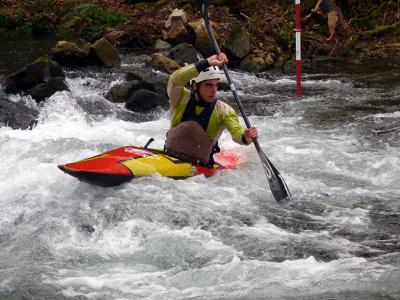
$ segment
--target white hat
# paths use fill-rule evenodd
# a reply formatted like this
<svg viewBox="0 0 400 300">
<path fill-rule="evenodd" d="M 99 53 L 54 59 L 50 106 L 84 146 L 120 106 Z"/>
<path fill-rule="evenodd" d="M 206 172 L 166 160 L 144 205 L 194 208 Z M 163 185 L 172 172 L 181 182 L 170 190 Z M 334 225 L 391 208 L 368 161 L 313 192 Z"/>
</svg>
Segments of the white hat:
<svg viewBox="0 0 400 300">
<path fill-rule="evenodd" d="M 198 76 L 190 80 L 190 84 L 192 84 L 194 82 L 199 83 L 206 80 L 216 80 L 214 79 L 220 80 L 221 76 L 221 72 L 219 68 L 216 66 L 211 66 L 204 71 L 200 72 Z"/>
</svg>

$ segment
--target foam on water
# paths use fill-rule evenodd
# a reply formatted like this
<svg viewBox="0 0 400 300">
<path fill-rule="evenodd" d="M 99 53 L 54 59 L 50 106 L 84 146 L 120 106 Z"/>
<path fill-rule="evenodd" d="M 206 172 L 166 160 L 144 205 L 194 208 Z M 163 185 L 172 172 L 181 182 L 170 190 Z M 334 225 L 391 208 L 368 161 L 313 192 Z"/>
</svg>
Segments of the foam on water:
<svg viewBox="0 0 400 300">
<path fill-rule="evenodd" d="M 108 87 L 120 81 L 119 77 L 106 80 L 99 76 L 67 78 L 72 92 L 58 92 L 43 104 L 38 125 L 31 130 L 15 130 L 5 127 L 0 128 L 0 152 L 2 156 L 0 179 L 0 240 L 3 252 L 0 256 L 0 264 L 5 266 L 0 273 L 0 296 L 15 293 L 29 298 L 29 286 L 39 287 L 35 295 L 44 298 L 81 296 L 93 299 L 265 299 L 310 299 L 360 297 L 387 295 L 394 297 L 399 295 L 398 281 L 400 275 L 396 264 L 372 261 L 367 257 L 390 251 L 363 242 L 366 236 L 379 237 L 370 212 L 376 201 L 393 204 L 399 195 L 400 153 L 397 147 L 370 148 L 351 126 L 314 127 L 305 116 L 303 107 L 323 102 L 323 95 L 314 95 L 285 103 L 287 111 L 280 109 L 271 115 L 250 117 L 251 123 L 260 129 L 260 144 L 267 155 L 282 174 L 295 197 L 288 206 L 277 206 L 270 192 L 264 172 L 254 148 L 235 145 L 225 132 L 219 145 L 226 149 L 233 149 L 241 154 L 243 164 L 238 170 L 223 172 L 212 178 L 200 176 L 181 181 L 160 177 L 142 178 L 114 188 L 104 188 L 82 183 L 58 170 L 57 165 L 77 160 L 125 145 L 144 145 L 150 137 L 156 138 L 153 147 L 162 147 L 169 124 L 165 114 L 149 122 L 129 122 L 119 119 L 116 114 L 122 107 L 108 103 L 103 96 Z M 335 80 L 309 82 L 314 86 L 338 87 L 339 91 L 352 90 L 351 84 Z M 264 85 L 268 80 L 245 74 L 241 92 L 247 93 L 246 84 Z M 293 82 L 284 78 L 267 83 L 276 88 Z M 102 103 L 102 113 L 92 113 L 90 103 Z M 235 81 L 242 74 L 233 73 Z M 32 279 L 32 273 L 41 274 Z"/>
</svg>

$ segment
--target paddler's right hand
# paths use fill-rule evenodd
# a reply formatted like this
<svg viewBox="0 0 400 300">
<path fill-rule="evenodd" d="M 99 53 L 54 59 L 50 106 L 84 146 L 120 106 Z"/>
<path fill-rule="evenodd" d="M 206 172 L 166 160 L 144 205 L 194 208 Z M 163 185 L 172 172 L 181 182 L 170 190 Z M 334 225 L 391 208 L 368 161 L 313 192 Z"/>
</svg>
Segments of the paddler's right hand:
<svg viewBox="0 0 400 300">
<path fill-rule="evenodd" d="M 210 66 L 216 66 L 220 67 L 228 63 L 228 59 L 225 53 L 222 53 L 218 55 L 217 54 L 210 56 L 207 60 Z"/>
<path fill-rule="evenodd" d="M 257 128 L 253 127 L 249 127 L 251 128 L 246 128 L 244 131 L 244 137 L 247 142 L 247 144 L 250 144 L 253 140 L 258 138 L 258 132 Z"/>
</svg>

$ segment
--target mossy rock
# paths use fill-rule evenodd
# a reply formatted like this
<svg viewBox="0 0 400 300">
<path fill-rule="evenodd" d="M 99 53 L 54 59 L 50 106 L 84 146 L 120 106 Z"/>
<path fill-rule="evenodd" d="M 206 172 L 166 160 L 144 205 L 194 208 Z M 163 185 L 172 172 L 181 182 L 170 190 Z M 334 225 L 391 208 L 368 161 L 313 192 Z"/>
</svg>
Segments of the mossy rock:
<svg viewBox="0 0 400 300">
<path fill-rule="evenodd" d="M 179 69 L 180 65 L 175 61 L 161 54 L 157 53 L 152 55 L 152 58 L 151 65 L 155 68 L 159 70 L 170 74 Z"/>
<path fill-rule="evenodd" d="M 137 80 L 132 80 L 134 81 L 129 81 L 118 84 L 112 87 L 108 93 L 105 98 L 111 102 L 118 103 L 120 103 L 127 102 L 130 96 L 136 91 L 140 89 L 144 89 L 152 91 L 155 91 L 154 84 L 148 81 L 144 80 L 141 81 Z"/>
<path fill-rule="evenodd" d="M 65 82 L 63 77 L 54 77 L 52 78 L 51 78 L 46 82 L 38 85 L 31 91 L 29 93 L 34 100 L 38 103 L 45 100 L 47 98 L 54 94 L 55 92 L 65 90 L 69 90 L 69 89 Z"/>
<path fill-rule="evenodd" d="M 379 26 L 371 30 L 364 32 L 363 35 L 365 37 L 379 37 L 391 34 L 400 34 L 400 21 L 391 25 L 387 25 Z"/>
<path fill-rule="evenodd" d="M 227 51 L 229 53 L 238 58 L 244 58 L 250 51 L 250 38 L 249 34 L 242 26 L 238 25 L 229 33 L 224 43 L 224 47 Z"/>
<path fill-rule="evenodd" d="M 250 55 L 246 57 L 240 62 L 239 68 L 247 72 L 256 73 L 261 72 L 266 70 L 267 66 L 263 57 Z"/>
<path fill-rule="evenodd" d="M 184 43 L 182 43 L 175 46 L 171 49 L 171 52 L 170 57 L 178 63 L 178 64 L 183 65 L 186 63 L 189 64 L 194 63 L 198 61 L 197 55 L 197 51 L 196 50 L 192 44 Z"/>
<path fill-rule="evenodd" d="M 169 103 L 168 100 L 159 94 L 145 89 L 139 89 L 133 93 L 130 97 L 128 101 L 125 105 L 126 108 L 132 111 L 141 112 L 149 112 L 155 109 L 160 107 L 167 108 Z"/>
<path fill-rule="evenodd" d="M 76 44 L 72 42 L 66 41 L 59 41 L 56 45 L 52 50 L 52 56 L 51 54 L 52 59 L 58 63 L 63 66 L 80 66 L 84 65 L 88 63 L 88 56 L 89 50 L 85 50 L 81 48 Z"/>
<path fill-rule="evenodd" d="M 64 77 L 64 73 L 59 65 L 54 61 L 45 57 L 41 57 L 34 62 L 28 65 L 23 69 L 16 72 L 7 77 L 5 81 L 5 88 L 6 92 L 10 93 L 14 93 L 27 90 L 32 88 L 37 85 L 43 83 L 50 78 L 55 77 Z"/>
<path fill-rule="evenodd" d="M 101 38 L 93 44 L 90 50 L 90 55 L 96 63 L 97 63 L 102 66 L 107 67 L 115 67 L 120 66 L 121 61 L 118 53 L 116 48 L 109 42 L 104 38 Z"/>
</svg>

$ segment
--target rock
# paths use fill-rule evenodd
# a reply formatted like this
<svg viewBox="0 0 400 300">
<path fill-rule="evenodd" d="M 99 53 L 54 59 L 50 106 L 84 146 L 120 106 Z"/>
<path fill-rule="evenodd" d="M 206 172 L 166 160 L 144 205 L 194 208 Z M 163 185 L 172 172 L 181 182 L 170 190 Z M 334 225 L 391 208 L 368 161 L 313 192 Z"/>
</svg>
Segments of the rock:
<svg viewBox="0 0 400 300">
<path fill-rule="evenodd" d="M 38 116 L 39 115 L 39 111 L 35 109 L 27 107 L 26 105 L 21 102 L 13 102 L 7 99 L 0 98 L 0 126 L 9 126 L 14 129 L 32 129 L 36 125 Z"/>
<path fill-rule="evenodd" d="M 147 74 L 143 71 L 136 70 L 134 71 L 128 71 L 126 74 L 125 79 L 128 81 L 137 80 L 142 81 L 140 80 L 145 80 L 149 78 L 149 74 Z"/>
<path fill-rule="evenodd" d="M 168 79 L 170 78 L 167 76 L 156 76 L 158 77 L 151 78 L 150 81 L 154 84 L 155 90 L 157 93 L 165 97 L 166 98 L 168 98 L 167 91 Z"/>
<path fill-rule="evenodd" d="M 164 108 L 168 107 L 168 100 L 162 96 L 152 91 L 147 90 L 143 89 L 139 89 L 139 90 L 135 92 L 130 96 L 129 100 L 130 101 L 126 103 L 125 107 L 130 110 L 138 112 L 148 112 L 158 107 L 164 107 Z"/>
<path fill-rule="evenodd" d="M 134 92 L 140 89 L 144 89 L 148 90 L 155 91 L 154 84 L 146 80 L 138 81 L 140 80 L 132 80 L 134 81 L 130 81 L 115 85 L 111 89 L 108 93 L 105 98 L 110 101 L 116 103 L 120 103 L 127 102 L 132 94 Z"/>
<path fill-rule="evenodd" d="M 163 50 L 170 49 L 172 46 L 167 42 L 160 39 L 157 39 L 154 46 L 154 49 L 159 50 Z"/>
<path fill-rule="evenodd" d="M 64 77 L 64 74 L 60 66 L 54 61 L 45 57 L 41 57 L 31 64 L 27 65 L 25 68 L 10 75 L 6 77 L 5 84 L 5 91 L 8 93 L 12 93 L 25 92 L 30 89 L 34 88 L 36 85 L 47 82 L 50 78 L 55 77 Z"/>
<path fill-rule="evenodd" d="M 239 68 L 244 71 L 249 72 L 256 73 L 264 71 L 266 68 L 266 66 L 264 58 L 259 56 L 254 56 L 250 55 L 246 57 L 240 62 Z"/>
<path fill-rule="evenodd" d="M 88 52 L 81 48 L 73 42 L 63 41 L 59 41 L 56 45 L 52 50 L 51 58 L 58 63 L 63 66 L 80 66 L 84 65 L 88 63 Z"/>
<path fill-rule="evenodd" d="M 170 57 L 174 60 L 180 65 L 182 65 L 194 63 L 198 61 L 197 54 L 197 52 L 193 45 L 186 43 L 182 43 L 177 45 L 172 48 L 170 53 Z"/>
<path fill-rule="evenodd" d="M 124 63 L 127 64 L 133 65 L 140 64 L 149 64 L 151 61 L 151 56 L 146 54 L 137 55 L 135 54 L 129 53 L 125 55 L 124 59 Z M 123 69 L 127 67 L 121 67 Z"/>
<path fill-rule="evenodd" d="M 154 87 L 155 92 L 167 98 L 167 86 L 169 78 L 169 76 L 167 75 L 156 74 L 151 72 L 146 72 L 142 70 L 131 70 L 126 73 L 126 80 L 128 81 L 133 80 L 146 81 L 153 85 Z M 147 89 L 152 90 L 152 89 L 147 88 Z"/>
<path fill-rule="evenodd" d="M 46 82 L 38 85 L 33 88 L 29 93 L 33 99 L 35 99 L 38 103 L 45 100 L 47 98 L 54 94 L 54 93 L 58 91 L 67 90 L 69 91 L 69 89 L 65 82 L 63 77 L 52 77 Z"/>
<path fill-rule="evenodd" d="M 195 47 L 206 57 L 210 56 L 215 53 L 212 43 L 211 44 L 205 25 L 203 18 L 192 22 L 187 23 L 192 29 L 195 34 Z M 218 36 L 216 32 L 214 31 L 213 26 L 213 22 L 210 22 L 211 26 L 211 29 L 217 41 L 218 41 Z"/>
<path fill-rule="evenodd" d="M 163 39 L 169 42 L 173 45 L 186 42 L 190 43 L 194 41 L 193 31 L 192 33 L 186 26 L 187 22 L 187 16 L 183 9 L 173 9 L 175 10 L 171 13 L 166 22 L 165 25 L 166 30 L 162 30 Z"/>
<path fill-rule="evenodd" d="M 33 63 L 28 65 L 23 69 L 7 77 L 5 83 L 5 91 L 8 93 L 13 93 L 24 92 L 30 95 L 38 102 L 42 101 L 57 91 L 68 90 L 68 88 L 64 81 L 64 74 L 60 66 L 54 61 L 45 57 L 41 57 Z"/>
<path fill-rule="evenodd" d="M 273 55 L 272 53 L 267 53 L 269 54 L 265 55 L 263 59 L 264 59 L 264 62 L 266 66 L 270 66 L 274 64 L 274 60 Z"/>
<path fill-rule="evenodd" d="M 96 62 L 102 66 L 107 67 L 116 67 L 120 66 L 120 58 L 118 53 L 116 49 L 107 39 L 103 38 L 101 38 L 94 43 L 90 49 L 90 55 L 94 60 Z"/>
<path fill-rule="evenodd" d="M 243 58 L 250 53 L 250 37 L 248 32 L 241 26 L 236 26 L 228 35 L 225 41 L 224 46 L 228 53 L 238 58 Z"/>
<path fill-rule="evenodd" d="M 110 29 L 109 32 L 108 30 L 104 36 L 108 41 L 114 45 L 121 46 L 119 45 L 123 44 L 123 41 L 126 37 L 126 33 L 123 31 L 122 30 Z"/>
<path fill-rule="evenodd" d="M 165 24 L 165 28 L 168 29 L 172 26 L 173 22 L 178 20 L 185 24 L 187 23 L 187 16 L 184 10 L 182 9 L 174 9 L 174 10 L 169 16 Z"/>
<path fill-rule="evenodd" d="M 134 90 L 134 86 L 140 81 L 134 80 L 136 81 L 132 81 L 126 82 L 113 86 L 105 97 L 105 98 L 111 102 L 116 103 L 122 103 L 127 101 L 129 97 L 133 92 Z"/>
<path fill-rule="evenodd" d="M 188 30 L 188 29 L 183 22 L 183 21 L 178 19 L 173 22 L 169 30 L 168 31 L 162 30 L 162 33 L 163 39 L 174 45 L 185 42 L 190 43 L 194 41 L 194 36 L 192 32 Z"/>
<path fill-rule="evenodd" d="M 173 60 L 161 54 L 157 53 L 152 55 L 152 60 L 151 65 L 157 69 L 167 73 L 172 73 L 180 68 L 179 64 Z"/>
<path fill-rule="evenodd" d="M 400 34 L 400 21 L 398 21 L 391 25 L 388 25 L 378 26 L 371 30 L 366 31 L 362 33 L 363 38 L 367 38 L 379 36 L 383 36 L 391 34 Z"/>
</svg>

